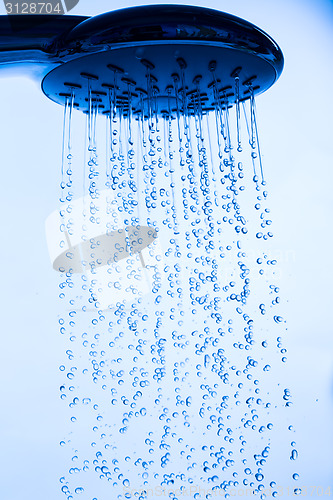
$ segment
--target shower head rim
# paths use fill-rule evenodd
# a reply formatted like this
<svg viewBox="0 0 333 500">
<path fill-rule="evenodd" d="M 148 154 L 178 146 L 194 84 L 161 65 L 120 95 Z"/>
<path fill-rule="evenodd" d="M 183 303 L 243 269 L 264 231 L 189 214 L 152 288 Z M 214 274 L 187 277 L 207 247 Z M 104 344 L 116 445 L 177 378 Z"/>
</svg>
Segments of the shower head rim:
<svg viewBox="0 0 333 500">
<path fill-rule="evenodd" d="M 127 44 L 146 43 L 174 43 L 191 42 L 196 43 L 203 42 L 212 43 L 216 42 L 220 47 L 230 48 L 234 47 L 249 52 L 254 53 L 272 65 L 276 73 L 277 80 L 283 70 L 284 60 L 282 52 L 278 44 L 265 31 L 251 23 L 234 15 L 217 10 L 198 6 L 167 4 L 152 5 L 138 6 L 120 9 L 89 18 L 78 24 L 69 32 L 62 42 L 62 49 L 63 56 L 73 58 L 85 54 L 93 53 L 119 46 L 126 40 Z M 192 32 L 186 32 L 189 27 Z M 141 21 L 142 25 L 138 26 Z"/>
</svg>

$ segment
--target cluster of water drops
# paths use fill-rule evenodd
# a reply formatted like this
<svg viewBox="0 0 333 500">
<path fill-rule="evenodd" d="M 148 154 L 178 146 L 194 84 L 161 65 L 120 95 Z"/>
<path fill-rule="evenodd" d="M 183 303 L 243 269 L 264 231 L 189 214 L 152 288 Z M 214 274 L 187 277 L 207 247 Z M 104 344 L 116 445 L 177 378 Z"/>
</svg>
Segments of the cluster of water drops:
<svg viewBox="0 0 333 500">
<path fill-rule="evenodd" d="M 154 113 L 154 97 L 148 95 L 141 114 L 135 116 L 115 103 L 110 89 L 110 112 L 103 117 L 89 92 L 89 110 L 86 117 L 85 158 L 75 157 L 74 110 L 75 88 L 65 104 L 64 151 L 60 204 L 62 238 L 59 251 L 64 252 L 68 263 L 59 267 L 62 314 L 59 318 L 60 331 L 66 344 L 66 359 L 60 367 L 61 379 L 60 395 L 67 407 L 68 435 L 59 443 L 67 452 L 68 469 L 60 480 L 61 490 L 68 499 L 79 497 L 91 500 L 132 499 L 142 500 L 157 496 L 178 500 L 189 497 L 197 500 L 253 494 L 262 498 L 278 496 L 281 479 L 276 469 L 276 447 L 285 440 L 288 455 L 283 456 L 283 486 L 291 485 L 294 495 L 302 491 L 291 483 L 299 480 L 294 465 L 297 453 L 287 409 L 291 404 L 290 388 L 280 385 L 279 374 L 287 358 L 283 340 L 286 328 L 279 311 L 280 293 L 275 274 L 276 260 L 269 258 L 269 242 L 273 236 L 261 161 L 254 94 L 250 84 L 248 101 L 229 107 L 227 97 L 221 98 L 213 85 L 215 109 L 203 111 L 200 99 L 177 91 L 178 101 L 163 113 Z M 82 197 L 81 242 L 74 244 L 75 200 Z M 106 149 L 100 130 L 106 126 Z M 81 272 L 76 266 L 77 258 L 82 263 Z"/>
</svg>

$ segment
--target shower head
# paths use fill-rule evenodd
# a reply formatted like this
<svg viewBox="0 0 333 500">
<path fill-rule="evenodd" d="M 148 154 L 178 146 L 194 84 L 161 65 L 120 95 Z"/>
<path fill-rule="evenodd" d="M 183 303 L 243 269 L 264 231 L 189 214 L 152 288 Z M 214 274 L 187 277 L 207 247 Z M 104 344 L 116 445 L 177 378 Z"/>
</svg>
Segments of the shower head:
<svg viewBox="0 0 333 500">
<path fill-rule="evenodd" d="M 68 16 L 45 16 L 45 23 L 15 33 L 0 44 L 0 64 L 24 64 L 32 69 L 34 76 L 42 79 L 42 89 L 45 95 L 63 106 L 70 97 L 74 107 L 87 113 L 92 101 L 100 113 L 110 113 L 112 96 L 114 106 L 121 108 L 124 115 L 130 112 L 149 114 L 149 107 L 153 106 L 156 114 L 167 114 L 176 107 L 177 96 L 186 96 L 186 111 L 191 114 L 197 106 L 204 112 L 214 108 L 217 98 L 223 106 L 231 106 L 237 99 L 241 101 L 266 90 L 278 79 L 283 67 L 283 55 L 277 44 L 264 32 L 250 23 L 234 16 L 214 10 L 199 7 L 176 5 L 152 5 L 118 10 L 91 18 Z M 185 99 L 179 98 L 179 107 L 184 111 Z"/>
</svg>

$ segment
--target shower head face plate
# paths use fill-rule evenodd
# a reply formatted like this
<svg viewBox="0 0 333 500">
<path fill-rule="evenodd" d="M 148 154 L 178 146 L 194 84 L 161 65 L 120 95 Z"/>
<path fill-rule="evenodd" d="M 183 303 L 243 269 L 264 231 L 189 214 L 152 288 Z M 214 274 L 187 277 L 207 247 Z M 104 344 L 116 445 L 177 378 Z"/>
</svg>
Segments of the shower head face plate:
<svg viewBox="0 0 333 500">
<path fill-rule="evenodd" d="M 234 16 L 207 8 L 177 5 L 153 5 L 118 10 L 88 19 L 79 24 L 57 44 L 57 53 L 64 62 L 45 76 L 42 83 L 42 89 L 46 96 L 60 104 L 65 104 L 67 98 L 73 96 L 77 108 L 85 112 L 92 100 L 99 111 L 107 113 L 110 109 L 110 96 L 113 95 L 113 104 L 125 112 L 147 112 L 153 97 L 155 111 L 161 114 L 170 112 L 176 106 L 185 105 L 189 113 L 198 106 L 203 110 L 210 110 L 218 99 L 220 105 L 232 105 L 237 97 L 241 100 L 249 98 L 252 92 L 258 94 L 268 89 L 278 79 L 283 67 L 283 55 L 276 43 L 264 32 L 250 23 Z"/>
<path fill-rule="evenodd" d="M 73 94 L 76 108 L 86 112 L 89 108 L 89 94 L 100 112 L 109 113 L 111 104 L 110 97 L 115 89 L 117 107 L 122 108 L 125 113 L 131 108 L 132 113 L 146 112 L 148 97 L 153 100 L 159 114 L 168 113 L 175 110 L 176 100 L 183 107 L 184 86 L 188 111 L 199 105 L 203 111 L 214 108 L 217 94 L 221 103 L 232 105 L 236 100 L 235 76 L 239 78 L 239 100 L 250 98 L 250 85 L 255 93 L 261 93 L 270 87 L 276 80 L 276 73 L 272 65 L 253 54 L 234 49 L 221 48 L 218 44 L 197 42 L 187 43 L 154 43 L 117 47 L 112 50 L 85 56 L 66 63 L 56 68 L 45 77 L 42 83 L 42 88 L 45 95 L 57 103 L 64 105 L 67 99 Z M 214 85 L 218 93 L 214 92 Z"/>
</svg>

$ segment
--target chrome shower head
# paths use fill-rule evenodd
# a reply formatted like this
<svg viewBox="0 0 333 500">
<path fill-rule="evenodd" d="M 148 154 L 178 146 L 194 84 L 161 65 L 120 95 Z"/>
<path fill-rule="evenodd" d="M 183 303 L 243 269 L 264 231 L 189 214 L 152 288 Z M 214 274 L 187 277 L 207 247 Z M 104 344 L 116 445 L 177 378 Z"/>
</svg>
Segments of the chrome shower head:
<svg viewBox="0 0 333 500">
<path fill-rule="evenodd" d="M 252 24 L 234 16 L 206 8 L 180 5 L 153 5 L 123 9 L 90 18 L 70 16 L 45 16 L 48 24 L 41 25 L 30 32 L 22 31 L 18 38 L 13 35 L 11 49 L 0 54 L 0 63 L 24 63 L 32 68 L 35 75 L 42 79 L 42 89 L 45 95 L 63 106 L 71 96 L 75 107 L 87 113 L 92 99 L 99 112 L 109 113 L 113 105 L 122 109 L 123 115 L 129 112 L 149 114 L 149 107 L 154 105 L 154 113 L 167 114 L 176 108 L 178 96 L 187 96 L 179 99 L 179 110 L 192 114 L 199 105 L 201 111 L 211 110 L 219 99 L 219 104 L 230 106 L 237 100 L 246 100 L 252 93 L 257 94 L 266 90 L 278 79 L 283 67 L 283 55 L 277 44 L 264 32 Z M 13 46 L 17 49 L 11 62 Z"/>
</svg>

